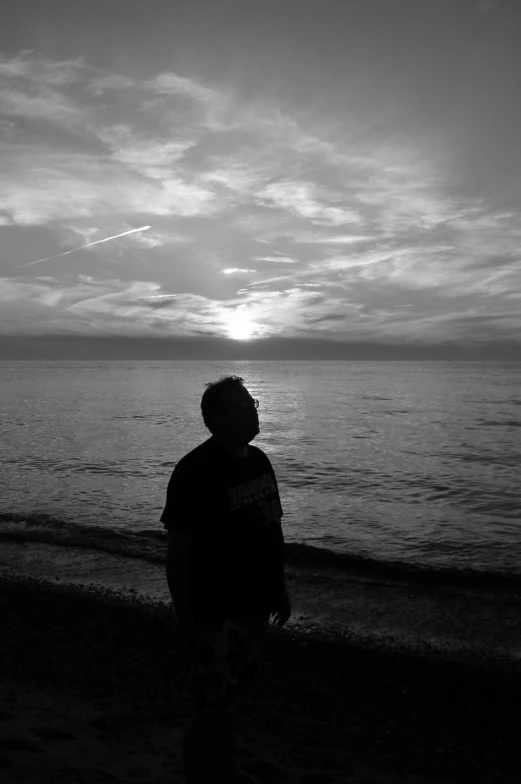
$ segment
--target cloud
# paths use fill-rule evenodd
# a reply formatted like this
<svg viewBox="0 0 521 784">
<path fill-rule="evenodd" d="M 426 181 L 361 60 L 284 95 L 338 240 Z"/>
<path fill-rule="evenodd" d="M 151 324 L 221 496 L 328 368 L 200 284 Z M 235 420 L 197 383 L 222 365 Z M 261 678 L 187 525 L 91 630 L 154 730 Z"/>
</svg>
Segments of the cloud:
<svg viewBox="0 0 521 784">
<path fill-rule="evenodd" d="M 229 109 L 231 97 L 226 95 L 222 90 L 216 90 L 196 80 L 167 71 L 141 83 L 140 88 L 148 93 L 158 96 L 168 103 L 162 103 L 166 111 L 172 110 L 172 99 L 177 110 L 182 105 L 188 113 L 190 120 L 194 125 L 219 130 L 223 127 L 222 123 Z"/>
<path fill-rule="evenodd" d="M 151 231 L 146 234 L 138 234 L 132 238 L 132 242 L 144 248 L 150 249 L 148 248 L 163 247 L 169 245 L 183 245 L 193 242 L 193 237 L 174 233 L 169 233 L 162 231 Z"/>
<path fill-rule="evenodd" d="M 183 77 L 171 72 L 164 72 L 144 82 L 143 88 L 158 94 L 171 95 L 181 95 L 205 103 L 210 103 L 219 102 L 221 98 L 220 94 L 216 91 L 201 84 L 195 80 L 189 78 Z"/>
<path fill-rule="evenodd" d="M 245 286 L 252 287 L 257 287 L 268 286 L 272 283 L 282 281 L 293 280 L 293 277 L 289 275 L 285 275 L 283 276 L 279 276 L 245 284 Z M 281 293 L 276 291 L 275 291 L 272 293 Z"/>
<path fill-rule="evenodd" d="M 57 92 L 46 88 L 40 88 L 38 94 L 32 95 L 16 89 L 6 89 L 0 90 L 0 111 L 3 115 L 22 118 L 45 119 L 55 123 L 59 117 L 61 121 L 65 119 L 78 117 L 80 112 Z"/>
<path fill-rule="evenodd" d="M 158 294 L 156 295 L 148 295 L 137 297 L 135 298 L 138 299 L 169 299 L 174 298 L 178 295 L 172 294 Z"/>
<path fill-rule="evenodd" d="M 3 279 L 0 288 L 1 313 L 0 324 L 5 329 L 15 323 L 22 325 L 21 334 L 33 334 L 36 327 L 41 332 L 50 332 L 58 326 L 72 334 L 81 334 L 88 324 L 90 334 L 177 336 L 204 335 L 211 337 L 225 337 L 231 323 L 238 319 L 243 326 L 250 321 L 256 325 L 257 335 L 278 335 L 286 337 L 329 336 L 333 324 L 337 340 L 343 335 L 350 340 L 393 340 L 404 343 L 470 342 L 477 343 L 486 339 L 516 339 L 521 325 L 521 316 L 517 308 L 501 311 L 499 303 L 495 312 L 488 312 L 484 302 L 479 306 L 469 304 L 457 313 L 445 312 L 441 298 L 432 302 L 430 308 L 389 312 L 389 308 L 374 306 L 368 309 L 359 302 L 323 292 L 307 291 L 303 285 L 293 285 L 283 291 L 244 290 L 242 294 L 225 302 L 187 292 L 163 292 L 157 283 L 149 281 L 125 281 L 118 279 L 98 279 L 83 275 L 65 285 L 54 277 L 42 277 L 32 280 Z"/>
<path fill-rule="evenodd" d="M 272 256 L 264 257 L 258 256 L 252 257 L 252 261 L 270 262 L 277 263 L 296 264 L 298 261 L 289 257 L 280 255 L 281 256 Z"/>
<path fill-rule="evenodd" d="M 194 183 L 187 182 L 183 177 L 167 174 L 160 181 L 142 182 L 132 172 L 120 167 L 115 163 L 103 163 L 89 156 L 78 154 L 74 156 L 59 153 L 26 151 L 23 157 L 23 167 L 18 168 L 18 162 L 22 157 L 22 150 L 13 148 L 10 160 L 4 148 L 4 165 L 3 186 L 0 195 L 0 209 L 12 223 L 23 225 L 43 225 L 59 220 L 71 220 L 82 218 L 125 216 L 137 213 L 146 216 L 167 216 L 172 215 L 191 216 L 205 214 L 210 215 L 222 208 L 214 199 L 213 192 Z"/>
<path fill-rule="evenodd" d="M 73 60 L 64 60 L 58 61 L 35 54 L 33 50 L 25 50 L 10 58 L 0 58 L 0 76 L 14 80 L 22 80 L 43 85 L 49 85 L 61 87 L 78 81 L 88 67 L 82 58 L 77 58 Z"/>
<path fill-rule="evenodd" d="M 87 89 L 94 94 L 98 96 L 109 90 L 123 90 L 135 87 L 135 80 L 127 76 L 120 74 L 106 74 L 91 78 L 87 86 Z"/>
<path fill-rule="evenodd" d="M 311 232 L 299 232 L 285 236 L 280 238 L 293 243 L 310 244 L 343 245 L 347 244 L 350 245 L 368 242 L 374 242 L 377 237 L 366 235 L 322 235 Z"/>
<path fill-rule="evenodd" d="M 328 226 L 338 226 L 350 223 L 357 223 L 361 222 L 360 216 L 352 210 L 320 202 L 316 187 L 311 183 L 291 181 L 286 180 L 270 184 L 256 194 L 259 203 L 284 209 L 300 217 L 308 219 L 314 224 L 320 224 Z"/>
<path fill-rule="evenodd" d="M 229 275 L 234 274 L 238 274 L 251 273 L 256 271 L 254 270 L 242 268 L 226 268 L 222 270 L 221 269 L 222 274 Z"/>
<path fill-rule="evenodd" d="M 247 166 L 240 163 L 236 162 L 229 158 L 222 158 L 218 160 L 219 166 L 215 167 L 216 159 L 213 156 L 208 163 L 216 168 L 211 168 L 207 171 L 203 172 L 199 175 L 199 181 L 203 183 L 213 184 L 222 186 L 238 194 L 251 194 L 253 190 L 261 185 L 266 176 L 266 172 L 262 170 L 262 167 Z"/>
<path fill-rule="evenodd" d="M 139 137 L 129 126 L 120 125 L 107 129 L 100 130 L 97 134 L 98 138 L 107 143 L 111 151 L 112 160 L 117 161 L 147 177 L 154 179 L 162 179 L 171 172 L 178 172 L 179 170 L 175 165 L 185 157 L 186 152 L 195 146 L 195 142 L 187 139 L 167 140 L 152 140 L 147 137 Z"/>
<path fill-rule="evenodd" d="M 197 142 L 185 136 L 169 138 L 119 122 L 107 122 L 101 107 L 79 98 L 78 83 L 87 88 L 92 80 L 95 94 L 102 86 L 120 91 L 129 82 L 113 74 L 98 74 L 80 61 L 58 63 L 35 58 L 39 71 L 30 55 L 1 62 L 8 86 L 0 92 L 0 110 L 11 122 L 0 126 L 0 162 L 3 174 L 3 185 L 0 200 L 3 222 L 26 225 L 41 225 L 55 221 L 106 215 L 122 215 L 138 212 L 155 215 L 187 215 L 212 214 L 226 205 L 216 205 L 213 191 L 197 180 L 197 173 L 180 169 L 177 165 Z M 45 120 L 54 131 L 42 144 L 42 132 L 23 126 L 16 132 L 18 122 Z M 196 91 L 193 83 L 192 93 L 202 98 L 205 90 Z M 62 148 L 66 137 L 71 148 L 65 152 Z M 142 182 L 142 176 L 152 181 L 147 185 Z M 129 94 L 129 100 L 135 101 L 135 94 Z M 124 110 L 125 98 L 118 108 Z"/>
<path fill-rule="evenodd" d="M 2 329 L 58 328 L 127 334 L 226 335 L 233 318 L 251 320 L 254 334 L 311 335 L 411 341 L 449 339 L 452 323 L 458 340 L 478 334 L 515 336 L 517 299 L 521 290 L 520 261 L 521 220 L 515 202 L 497 208 L 460 188 L 449 165 L 421 138 L 416 145 L 399 143 L 384 129 L 379 139 L 345 138 L 325 116 L 315 127 L 280 110 L 274 102 L 247 100 L 193 78 L 165 71 L 144 80 L 91 66 L 83 60 L 56 61 L 28 52 L 0 62 L 5 85 L 0 100 L 5 116 L 0 121 L 0 224 L 4 239 L 0 271 L 147 225 L 150 230 L 121 237 L 119 250 L 98 244 L 87 259 L 90 273 L 73 279 L 74 265 L 53 266 L 54 277 L 40 277 L 38 266 L 25 271 L 34 279 L 8 278 L 9 300 L 2 299 Z M 290 274 L 276 275 L 270 264 L 285 265 Z M 109 264 L 119 259 L 122 263 L 116 280 Z M 256 271 L 242 265 L 254 262 Z"/>
</svg>

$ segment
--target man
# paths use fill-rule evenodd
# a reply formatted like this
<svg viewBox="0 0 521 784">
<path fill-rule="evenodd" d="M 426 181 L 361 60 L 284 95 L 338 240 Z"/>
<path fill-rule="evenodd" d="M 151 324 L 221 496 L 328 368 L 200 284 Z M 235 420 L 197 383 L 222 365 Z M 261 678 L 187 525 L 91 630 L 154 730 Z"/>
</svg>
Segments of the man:
<svg viewBox="0 0 521 784">
<path fill-rule="evenodd" d="M 292 613 L 285 585 L 280 496 L 274 472 L 266 453 L 249 443 L 260 433 L 257 404 L 238 376 L 227 376 L 207 385 L 201 401 L 203 419 L 212 436 L 180 459 L 169 480 L 166 505 L 161 520 L 168 532 L 167 578 L 176 613 L 178 637 L 182 653 L 188 665 L 197 703 L 184 739 L 183 758 L 187 784 L 259 782 L 234 765 L 234 715 L 237 700 L 245 693 L 260 670 L 262 648 L 270 616 L 278 626 L 284 626 Z"/>
</svg>

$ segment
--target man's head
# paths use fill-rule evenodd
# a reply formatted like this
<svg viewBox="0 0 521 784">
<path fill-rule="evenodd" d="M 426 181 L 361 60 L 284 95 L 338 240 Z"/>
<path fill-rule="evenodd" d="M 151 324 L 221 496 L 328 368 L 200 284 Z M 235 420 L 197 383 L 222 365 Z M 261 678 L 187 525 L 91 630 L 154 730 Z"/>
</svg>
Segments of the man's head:
<svg viewBox="0 0 521 784">
<path fill-rule="evenodd" d="M 232 444 L 239 446 L 246 445 L 256 437 L 260 431 L 259 422 L 254 399 L 243 385 L 243 379 L 237 376 L 225 376 L 217 381 L 205 384 L 206 388 L 201 400 L 201 409 L 205 425 L 212 434 Z"/>
</svg>

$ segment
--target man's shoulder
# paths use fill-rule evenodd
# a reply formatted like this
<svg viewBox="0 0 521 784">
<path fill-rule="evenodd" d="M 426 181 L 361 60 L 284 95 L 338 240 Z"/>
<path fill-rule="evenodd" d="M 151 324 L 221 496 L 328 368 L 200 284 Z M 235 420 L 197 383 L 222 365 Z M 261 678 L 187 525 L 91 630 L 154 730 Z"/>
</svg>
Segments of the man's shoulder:
<svg viewBox="0 0 521 784">
<path fill-rule="evenodd" d="M 175 467 L 179 466 L 181 470 L 188 469 L 198 465 L 203 464 L 209 460 L 212 450 L 211 439 L 208 439 L 200 444 L 180 458 Z"/>
<path fill-rule="evenodd" d="M 256 446 L 249 444 L 250 453 L 250 457 L 253 461 L 255 465 L 263 468 L 267 468 L 270 472 L 274 472 L 271 462 L 267 454 L 263 450 Z"/>
<path fill-rule="evenodd" d="M 178 473 L 188 472 L 208 466 L 215 468 L 216 461 L 219 462 L 222 458 L 222 454 L 216 449 L 215 445 L 210 437 L 180 458 L 174 470 Z M 272 469 L 271 463 L 265 452 L 259 447 L 249 444 L 249 458 L 253 464 Z"/>
<path fill-rule="evenodd" d="M 250 453 L 250 457 L 263 461 L 269 460 L 269 459 L 265 452 L 260 448 L 252 444 L 249 444 L 248 447 Z"/>
</svg>

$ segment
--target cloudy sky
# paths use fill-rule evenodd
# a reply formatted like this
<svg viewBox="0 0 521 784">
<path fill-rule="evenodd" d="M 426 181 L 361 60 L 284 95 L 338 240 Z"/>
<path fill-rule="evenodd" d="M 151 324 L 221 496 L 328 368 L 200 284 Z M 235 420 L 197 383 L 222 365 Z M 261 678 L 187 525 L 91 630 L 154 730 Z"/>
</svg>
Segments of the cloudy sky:
<svg viewBox="0 0 521 784">
<path fill-rule="evenodd" d="M 18 0 L 3 15 L 0 42 L 0 347 L 52 340 L 55 347 L 74 339 L 88 357 L 88 340 L 120 346 L 122 338 L 173 338 L 175 345 L 236 345 L 246 357 L 253 346 L 294 345 L 304 357 L 307 343 L 365 346 L 368 359 L 377 345 L 428 353 L 442 346 L 516 358 L 521 347 L 521 11 L 519 0 L 93 0 L 85 4 L 68 0 Z"/>
</svg>

